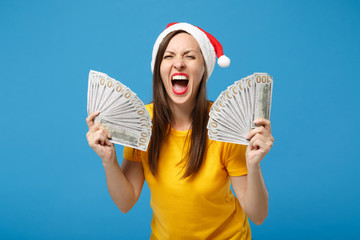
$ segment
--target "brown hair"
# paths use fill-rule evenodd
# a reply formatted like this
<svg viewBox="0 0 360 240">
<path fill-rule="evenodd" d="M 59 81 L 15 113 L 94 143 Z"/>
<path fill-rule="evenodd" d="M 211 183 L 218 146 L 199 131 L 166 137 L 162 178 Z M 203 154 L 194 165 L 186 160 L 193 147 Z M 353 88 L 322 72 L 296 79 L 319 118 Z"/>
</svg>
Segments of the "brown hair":
<svg viewBox="0 0 360 240">
<path fill-rule="evenodd" d="M 173 122 L 173 118 L 171 110 L 168 104 L 169 100 L 166 90 L 162 82 L 160 74 L 160 65 L 165 51 L 171 39 L 176 35 L 185 31 L 179 30 L 170 33 L 165 37 L 159 46 L 159 49 L 155 60 L 153 76 L 153 123 L 151 140 L 149 146 L 148 156 L 149 166 L 152 174 L 156 176 L 159 164 L 159 158 L 162 145 L 168 136 L 171 130 L 171 126 Z M 192 122 L 191 126 L 192 132 L 190 135 L 190 143 L 188 140 L 188 134 L 185 141 L 189 143 L 189 150 L 185 157 L 186 161 L 186 170 L 182 178 L 193 177 L 198 173 L 202 164 L 206 151 L 207 132 L 208 112 L 209 104 L 207 100 L 206 85 L 207 73 L 206 68 L 200 84 L 196 98 L 194 107 L 191 114 Z"/>
</svg>

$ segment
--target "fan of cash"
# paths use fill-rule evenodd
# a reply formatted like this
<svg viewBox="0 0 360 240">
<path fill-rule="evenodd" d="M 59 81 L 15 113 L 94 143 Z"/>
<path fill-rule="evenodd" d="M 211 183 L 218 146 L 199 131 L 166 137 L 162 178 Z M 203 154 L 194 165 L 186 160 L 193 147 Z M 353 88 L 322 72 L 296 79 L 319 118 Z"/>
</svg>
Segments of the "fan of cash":
<svg viewBox="0 0 360 240">
<path fill-rule="evenodd" d="M 146 151 L 150 140 L 152 122 L 149 114 L 142 101 L 127 87 L 118 81 L 103 73 L 91 70 L 89 74 L 87 102 L 87 112 L 89 114 L 95 111 L 100 111 L 100 113 L 94 120 L 95 123 L 99 122 L 108 130 L 112 137 L 110 142 Z"/>
<path fill-rule="evenodd" d="M 209 138 L 213 140 L 247 145 L 250 143 L 246 138 L 246 136 L 251 129 L 256 127 L 253 121 L 260 118 L 270 119 L 271 102 L 272 98 L 273 78 L 266 73 L 255 73 L 236 82 L 221 93 L 212 106 L 209 113 L 210 117 L 207 125 Z"/>
</svg>

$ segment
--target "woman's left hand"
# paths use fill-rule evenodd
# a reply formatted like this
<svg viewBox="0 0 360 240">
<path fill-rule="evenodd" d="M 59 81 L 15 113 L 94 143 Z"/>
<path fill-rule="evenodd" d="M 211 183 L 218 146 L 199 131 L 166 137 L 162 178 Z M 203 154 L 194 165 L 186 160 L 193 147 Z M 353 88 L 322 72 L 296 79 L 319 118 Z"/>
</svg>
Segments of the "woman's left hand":
<svg viewBox="0 0 360 240">
<path fill-rule="evenodd" d="M 261 118 L 258 119 L 253 122 L 260 127 L 253 128 L 248 134 L 246 139 L 251 139 L 246 151 L 246 159 L 248 167 L 255 165 L 259 165 L 262 160 L 265 156 L 270 150 L 273 145 L 274 139 L 271 133 L 271 124 L 269 120 Z"/>
</svg>

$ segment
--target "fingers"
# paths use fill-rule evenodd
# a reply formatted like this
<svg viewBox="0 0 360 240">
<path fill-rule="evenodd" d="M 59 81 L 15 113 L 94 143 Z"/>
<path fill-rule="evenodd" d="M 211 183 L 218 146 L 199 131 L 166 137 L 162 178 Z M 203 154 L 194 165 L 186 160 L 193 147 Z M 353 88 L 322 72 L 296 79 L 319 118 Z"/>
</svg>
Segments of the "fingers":
<svg viewBox="0 0 360 240">
<path fill-rule="evenodd" d="M 270 120 L 268 120 L 263 118 L 259 118 L 255 120 L 254 119 L 254 124 L 258 126 L 263 126 L 266 130 L 270 132 L 271 135 L 271 124 Z"/>
<path fill-rule="evenodd" d="M 100 114 L 100 111 L 96 111 L 92 113 L 86 118 L 86 120 L 89 130 L 94 124 L 94 118 Z"/>
<path fill-rule="evenodd" d="M 93 125 L 89 130 L 88 134 L 94 133 L 100 130 L 101 130 L 102 133 L 108 137 L 106 138 L 111 138 L 111 136 L 109 132 L 102 124 L 98 123 L 97 123 Z"/>
<path fill-rule="evenodd" d="M 105 145 L 110 146 L 111 146 L 111 143 L 108 138 L 105 140 Z"/>
<path fill-rule="evenodd" d="M 109 138 L 111 138 L 111 134 L 109 132 L 104 126 L 99 123 L 96 123 L 90 128 L 88 133 L 86 135 L 89 144 L 92 148 L 97 147 L 95 146 L 99 144 L 103 146 L 105 145 L 110 146 L 111 146 L 111 141 L 110 143 Z"/>
<path fill-rule="evenodd" d="M 104 129 L 100 123 L 99 122 L 94 124 L 93 123 L 92 127 L 89 128 L 89 132 L 92 133 L 96 132 L 97 131 L 100 129 Z"/>
<path fill-rule="evenodd" d="M 264 150 L 265 148 L 265 144 L 263 140 L 258 138 L 254 140 L 250 143 L 250 150 L 260 150 L 258 149 Z"/>
<path fill-rule="evenodd" d="M 96 132 L 95 142 L 100 144 L 101 145 L 105 145 L 106 139 L 107 139 L 103 134 L 98 132 L 97 134 Z"/>
<path fill-rule="evenodd" d="M 111 146 L 111 143 L 108 138 L 109 134 L 104 131 L 103 129 L 99 129 L 99 130 L 93 133 L 90 133 L 90 131 L 87 135 L 88 142 L 90 146 L 91 147 L 93 148 L 97 146 L 98 145 L 100 145 L 105 146 L 103 145 Z"/>
<path fill-rule="evenodd" d="M 267 137 L 271 136 L 271 132 L 269 132 L 264 126 L 260 126 L 255 128 L 251 130 L 250 130 L 246 137 L 248 139 L 250 139 L 257 134 L 259 134 L 263 135 Z"/>
<path fill-rule="evenodd" d="M 257 149 L 261 150 L 265 153 L 267 153 L 271 149 L 273 145 L 274 139 L 272 136 L 266 137 L 265 136 L 260 134 L 256 134 L 255 136 L 251 138 L 250 143 L 249 141 L 250 150 Z"/>
</svg>

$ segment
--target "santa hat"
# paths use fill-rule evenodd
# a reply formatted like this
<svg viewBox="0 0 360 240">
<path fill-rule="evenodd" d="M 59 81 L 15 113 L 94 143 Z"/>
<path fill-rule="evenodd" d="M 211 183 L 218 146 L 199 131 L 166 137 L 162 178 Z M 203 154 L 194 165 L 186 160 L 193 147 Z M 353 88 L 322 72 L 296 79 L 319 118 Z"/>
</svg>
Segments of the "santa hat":
<svg viewBox="0 0 360 240">
<path fill-rule="evenodd" d="M 193 25 L 186 23 L 170 23 L 167 27 L 158 37 L 153 48 L 152 59 L 151 63 L 152 73 L 154 70 L 155 60 L 157 55 L 159 46 L 163 39 L 170 33 L 178 30 L 182 30 L 188 33 L 194 37 L 198 43 L 202 52 L 207 68 L 208 78 L 211 74 L 214 68 L 216 61 L 216 57 L 218 57 L 218 65 L 222 67 L 228 67 L 230 64 L 230 59 L 223 54 L 223 49 L 221 44 L 210 34 L 206 32 L 202 29 Z"/>
</svg>

